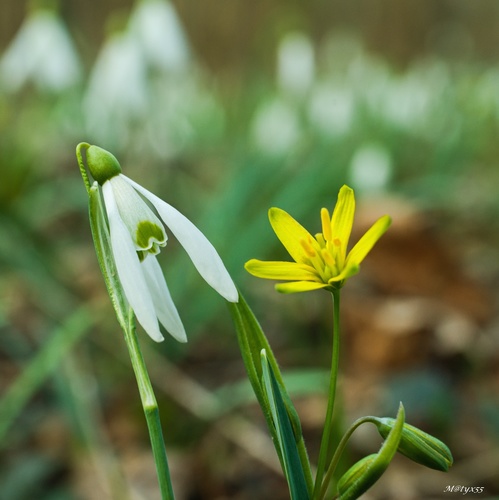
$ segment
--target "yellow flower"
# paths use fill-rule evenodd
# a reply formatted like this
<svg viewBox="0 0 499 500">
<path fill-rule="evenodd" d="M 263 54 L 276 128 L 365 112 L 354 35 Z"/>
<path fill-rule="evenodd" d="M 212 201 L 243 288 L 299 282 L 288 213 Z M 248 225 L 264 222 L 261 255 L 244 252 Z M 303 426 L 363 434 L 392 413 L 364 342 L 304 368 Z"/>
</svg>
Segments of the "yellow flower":
<svg viewBox="0 0 499 500">
<path fill-rule="evenodd" d="M 313 236 L 284 210 L 272 207 L 269 211 L 269 220 L 277 236 L 295 262 L 249 260 L 245 265 L 247 271 L 257 277 L 276 280 L 290 280 L 290 283 L 277 284 L 276 288 L 279 292 L 288 293 L 302 292 L 324 288 L 330 290 L 341 288 L 347 279 L 359 272 L 360 264 L 378 240 L 388 228 L 392 219 L 386 215 L 378 219 L 347 254 L 347 248 L 352 228 L 355 209 L 354 191 L 345 184 L 340 190 L 335 208 L 331 218 L 327 208 L 322 208 L 321 212 L 322 232 Z"/>
</svg>

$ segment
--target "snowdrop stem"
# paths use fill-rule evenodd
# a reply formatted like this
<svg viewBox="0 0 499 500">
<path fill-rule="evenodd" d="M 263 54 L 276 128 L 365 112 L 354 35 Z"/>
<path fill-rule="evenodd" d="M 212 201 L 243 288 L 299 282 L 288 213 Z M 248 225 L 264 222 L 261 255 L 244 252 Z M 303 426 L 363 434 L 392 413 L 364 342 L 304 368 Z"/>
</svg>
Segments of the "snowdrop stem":
<svg viewBox="0 0 499 500">
<path fill-rule="evenodd" d="M 129 315 L 128 327 L 124 329 L 124 334 L 132 365 L 136 378 L 150 437 L 158 478 L 162 500 L 173 500 L 174 498 L 168 463 L 157 402 L 153 390 L 137 337 L 133 312 L 130 308 Z"/>
<path fill-rule="evenodd" d="M 90 146 L 90 144 L 82 142 L 77 145 L 76 152 L 77 159 L 81 174 L 88 194 L 90 194 L 90 190 L 91 186 L 83 159 L 82 153 L 82 149 L 88 149 Z"/>
<path fill-rule="evenodd" d="M 314 499 L 320 498 L 319 496 L 329 454 L 331 447 L 331 436 L 333 425 L 333 414 L 336 392 L 339 361 L 340 333 L 340 290 L 336 289 L 332 291 L 333 299 L 333 336 L 332 359 L 330 377 L 328 403 L 326 414 L 325 423 L 322 437 L 313 496 Z"/>
</svg>

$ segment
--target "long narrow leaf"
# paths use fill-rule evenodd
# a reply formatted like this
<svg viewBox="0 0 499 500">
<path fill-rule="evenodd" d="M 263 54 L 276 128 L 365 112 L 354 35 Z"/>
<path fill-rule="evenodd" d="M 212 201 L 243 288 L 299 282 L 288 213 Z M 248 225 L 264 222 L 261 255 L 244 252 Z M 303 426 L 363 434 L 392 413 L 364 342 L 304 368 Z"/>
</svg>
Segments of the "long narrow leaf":
<svg viewBox="0 0 499 500">
<path fill-rule="evenodd" d="M 265 391 L 269 404 L 273 421 L 276 431 L 278 442 L 283 460 L 284 470 L 290 491 L 292 500 L 306 500 L 310 498 L 304 473 L 291 422 L 282 395 L 281 389 L 276 379 L 275 375 L 266 355 L 266 351 L 262 350 L 261 355 L 262 377 L 262 385 Z"/>
<path fill-rule="evenodd" d="M 278 443 L 278 437 L 274 426 L 270 408 L 266 397 L 261 386 L 261 362 L 253 355 L 255 347 L 255 338 L 259 337 L 260 326 L 240 293 L 238 303 L 228 303 L 229 307 L 235 326 L 241 353 L 250 382 L 261 408 L 265 418 L 274 443 Z M 276 446 L 277 453 L 282 467 L 283 465 L 283 459 L 281 453 L 280 448 Z M 257 352 L 261 352 L 261 347 Z"/>
<path fill-rule="evenodd" d="M 265 350 L 268 363 L 272 369 L 276 381 L 279 386 L 282 399 L 291 424 L 295 441 L 298 447 L 301 464 L 306 478 L 307 485 L 311 492 L 313 481 L 310 469 L 310 465 L 302 434 L 300 421 L 297 413 L 285 388 L 284 382 L 275 357 L 264 333 L 252 311 L 240 293 L 238 303 L 228 303 L 236 329 L 240 349 L 250 382 L 264 414 L 282 466 L 284 467 L 283 457 L 278 442 L 278 436 L 276 431 L 266 395 L 262 386 L 262 366 L 260 356 L 261 351 Z"/>
</svg>

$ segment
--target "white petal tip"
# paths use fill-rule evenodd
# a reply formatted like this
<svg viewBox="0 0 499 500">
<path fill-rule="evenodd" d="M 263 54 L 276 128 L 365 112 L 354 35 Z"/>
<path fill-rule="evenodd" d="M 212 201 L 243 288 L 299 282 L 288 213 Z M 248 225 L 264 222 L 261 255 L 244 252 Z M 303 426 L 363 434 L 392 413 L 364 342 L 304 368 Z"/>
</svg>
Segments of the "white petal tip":
<svg viewBox="0 0 499 500">
<path fill-rule="evenodd" d="M 154 334 L 154 335 L 148 332 L 146 332 L 155 342 L 159 343 L 164 341 L 164 336 L 160 334 Z"/>
<path fill-rule="evenodd" d="M 182 327 L 182 330 L 174 331 L 168 331 L 172 337 L 176 340 L 181 343 L 187 343 L 188 339 L 185 331 Z"/>
<path fill-rule="evenodd" d="M 239 295 L 236 290 L 236 292 L 234 293 L 229 294 L 231 295 L 227 295 L 223 298 L 226 298 L 227 301 L 233 303 L 238 303 L 239 301 Z"/>
<path fill-rule="evenodd" d="M 239 300 L 239 292 L 234 284 L 231 279 L 229 282 L 226 282 L 214 288 L 221 296 L 229 302 L 233 303 L 237 303 Z"/>
</svg>

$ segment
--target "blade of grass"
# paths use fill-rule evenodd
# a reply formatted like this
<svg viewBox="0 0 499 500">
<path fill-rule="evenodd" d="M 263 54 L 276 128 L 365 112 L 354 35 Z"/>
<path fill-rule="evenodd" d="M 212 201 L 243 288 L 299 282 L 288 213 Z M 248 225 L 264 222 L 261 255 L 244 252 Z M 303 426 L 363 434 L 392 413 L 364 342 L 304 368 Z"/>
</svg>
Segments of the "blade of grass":
<svg viewBox="0 0 499 500">
<path fill-rule="evenodd" d="M 57 368 L 64 357 L 80 338 L 92 327 L 94 320 L 85 307 L 81 307 L 71 314 L 60 327 L 56 328 L 52 335 L 8 389 L 0 401 L 0 413 L 2 417 L 0 421 L 0 447 L 6 444 L 5 435 L 32 396 L 45 381 Z"/>
</svg>

